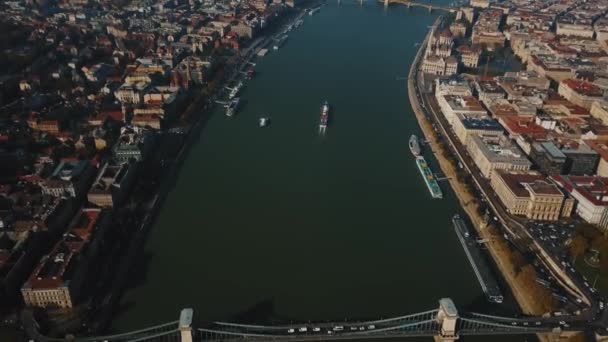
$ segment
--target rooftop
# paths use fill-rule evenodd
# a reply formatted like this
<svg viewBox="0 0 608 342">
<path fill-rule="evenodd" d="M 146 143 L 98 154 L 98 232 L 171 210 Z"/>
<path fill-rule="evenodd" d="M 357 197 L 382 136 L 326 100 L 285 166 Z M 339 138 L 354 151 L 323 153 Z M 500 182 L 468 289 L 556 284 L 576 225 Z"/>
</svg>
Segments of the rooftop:
<svg viewBox="0 0 608 342">
<path fill-rule="evenodd" d="M 596 206 L 608 206 L 608 178 L 593 176 L 579 176 L 557 175 L 552 178 L 570 193 L 576 191 Z"/>
<path fill-rule="evenodd" d="M 564 85 L 578 93 L 586 96 L 595 97 L 603 97 L 603 92 L 599 87 L 594 84 L 589 82 L 572 79 L 566 79 L 562 81 Z"/>
<path fill-rule="evenodd" d="M 496 173 L 516 196 L 522 198 L 530 197 L 531 193 L 539 195 L 564 196 L 554 183 L 549 182 L 545 176 L 535 172 L 525 173 L 511 173 L 500 170 L 497 170 Z"/>
</svg>

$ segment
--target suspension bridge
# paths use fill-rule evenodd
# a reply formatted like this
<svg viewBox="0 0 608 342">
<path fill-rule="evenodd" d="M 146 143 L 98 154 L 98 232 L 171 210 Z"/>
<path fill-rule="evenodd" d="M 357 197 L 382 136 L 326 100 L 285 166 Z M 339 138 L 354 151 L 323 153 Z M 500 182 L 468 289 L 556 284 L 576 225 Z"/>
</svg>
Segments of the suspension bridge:
<svg viewBox="0 0 608 342">
<path fill-rule="evenodd" d="M 85 342 L 99 341 L 108 342 L 140 341 L 179 342 L 233 341 L 242 340 L 273 341 L 304 341 L 417 337 L 422 336 L 436 337 L 443 342 L 452 342 L 458 340 L 460 336 L 475 335 L 502 335 L 548 333 L 559 335 L 566 330 L 577 330 L 573 328 L 564 329 L 563 322 L 558 322 L 550 318 L 533 317 L 519 318 L 495 316 L 477 313 L 459 312 L 451 299 L 445 297 L 439 301 L 439 308 L 403 316 L 377 320 L 360 321 L 310 323 L 275 325 L 261 325 L 224 322 L 209 322 L 199 327 L 193 326 L 193 309 L 185 309 L 181 311 L 179 320 L 121 334 L 79 338 L 71 336 L 62 339 L 46 337 L 42 335 L 32 336 L 36 341 L 47 342 L 57 342 L 62 341 Z"/>
</svg>

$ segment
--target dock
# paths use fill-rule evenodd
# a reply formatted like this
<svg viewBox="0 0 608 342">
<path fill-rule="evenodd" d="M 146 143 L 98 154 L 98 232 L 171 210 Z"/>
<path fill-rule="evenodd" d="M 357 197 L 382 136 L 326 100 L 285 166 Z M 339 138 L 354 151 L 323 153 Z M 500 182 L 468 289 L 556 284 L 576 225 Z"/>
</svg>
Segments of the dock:
<svg viewBox="0 0 608 342">
<path fill-rule="evenodd" d="M 458 215 L 455 215 L 452 219 L 454 229 L 463 248 L 485 295 L 489 302 L 498 303 L 502 303 L 503 299 L 503 296 L 496 280 L 492 274 L 491 269 L 483 255 L 474 236 L 473 237 L 465 221 Z"/>
<path fill-rule="evenodd" d="M 439 199 L 443 198 L 442 192 L 437 180 L 433 174 L 424 157 L 418 156 L 416 159 L 416 163 L 421 174 L 422 175 L 426 185 L 433 198 Z"/>
</svg>

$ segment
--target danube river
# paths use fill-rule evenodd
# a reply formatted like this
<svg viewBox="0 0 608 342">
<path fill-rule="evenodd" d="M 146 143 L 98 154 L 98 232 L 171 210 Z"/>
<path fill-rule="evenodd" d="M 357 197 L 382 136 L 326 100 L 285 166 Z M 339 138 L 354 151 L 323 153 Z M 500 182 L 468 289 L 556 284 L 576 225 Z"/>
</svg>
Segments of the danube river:
<svg viewBox="0 0 608 342">
<path fill-rule="evenodd" d="M 386 9 L 372 1 L 362 5 L 344 0 L 340 6 L 332 1 L 313 16 L 304 16 L 305 24 L 291 32 L 284 46 L 257 60 L 257 77 L 247 83 L 242 96 L 246 103 L 236 117 L 226 118 L 219 109 L 208 122 L 184 164 L 133 271 L 131 285 L 124 296 L 112 328 L 124 330 L 177 319 L 181 308 L 194 307 L 196 319 L 235 320 L 254 322 L 332 320 L 397 316 L 436 308 L 441 297 L 450 296 L 459 308 L 498 313 L 513 311 L 511 296 L 503 306 L 486 304 L 480 288 L 449 221 L 460 208 L 447 183 L 443 183 L 444 200 L 431 199 L 408 148 L 409 135 L 420 132 L 407 99 L 405 76 L 421 41 L 438 14 L 399 6 Z M 332 105 L 331 120 L 325 136 L 317 134 L 321 103 L 326 99 Z M 272 125 L 264 129 L 257 127 L 260 115 L 270 116 Z"/>
</svg>

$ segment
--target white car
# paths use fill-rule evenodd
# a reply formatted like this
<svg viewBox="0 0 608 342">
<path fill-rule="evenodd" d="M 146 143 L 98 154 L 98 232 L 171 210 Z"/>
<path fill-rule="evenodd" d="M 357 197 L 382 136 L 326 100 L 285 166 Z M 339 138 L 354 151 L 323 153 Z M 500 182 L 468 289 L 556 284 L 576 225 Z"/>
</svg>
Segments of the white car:
<svg viewBox="0 0 608 342">
<path fill-rule="evenodd" d="M 297 330 L 300 332 L 307 332 L 308 328 L 307 330 L 307 327 L 302 327 Z"/>
<path fill-rule="evenodd" d="M 336 326 L 332 329 L 335 331 L 340 331 L 344 330 L 344 327 L 342 326 Z"/>
<path fill-rule="evenodd" d="M 371 329 L 375 329 L 375 325 L 370 325 L 366 328 Z"/>
<path fill-rule="evenodd" d="M 295 332 L 295 329 L 291 328 L 293 329 L 290 329 L 286 332 L 290 333 L 290 334 Z"/>
<path fill-rule="evenodd" d="M 313 332 L 319 332 L 320 330 L 320 328 L 318 327 L 314 327 L 313 330 Z"/>
</svg>

